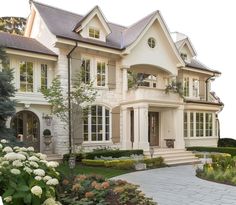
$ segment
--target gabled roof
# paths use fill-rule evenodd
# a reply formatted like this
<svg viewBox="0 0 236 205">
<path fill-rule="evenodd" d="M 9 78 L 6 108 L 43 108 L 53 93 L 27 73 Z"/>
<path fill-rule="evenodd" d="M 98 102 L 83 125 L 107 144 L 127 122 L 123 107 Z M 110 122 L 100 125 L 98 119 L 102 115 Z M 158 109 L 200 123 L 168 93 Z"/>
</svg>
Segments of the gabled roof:
<svg viewBox="0 0 236 205">
<path fill-rule="evenodd" d="M 209 68 L 199 61 L 199 60 L 192 58 L 190 62 L 186 61 L 185 60 L 186 66 L 186 67 L 190 67 L 191 68 L 196 69 L 200 70 L 198 69 L 205 71 L 218 74 L 220 74 L 222 73 L 216 70 L 213 70 Z"/>
<path fill-rule="evenodd" d="M 97 15 L 100 21 L 104 27 L 107 33 L 110 34 L 111 32 L 111 30 L 101 10 L 99 7 L 100 6 L 95 6 L 92 10 L 88 12 L 85 16 L 81 18 L 79 22 L 78 22 L 73 30 L 74 31 L 78 32 L 84 28 L 83 23 L 87 21 L 85 20 L 89 20 L 91 19 L 96 15 Z"/>
<path fill-rule="evenodd" d="M 181 49 L 185 46 L 183 45 L 187 45 L 188 48 L 192 55 L 192 56 L 196 56 L 197 55 L 196 51 L 193 46 L 193 45 L 188 37 L 187 37 L 184 39 L 180 40 L 175 43 L 177 48 L 178 48 L 179 51 L 181 51 Z"/>
<path fill-rule="evenodd" d="M 53 56 L 58 56 L 54 52 L 50 50 L 46 47 L 33 38 L 29 38 L 17 35 L 1 32 L 0 33 L 0 46 L 7 48 L 23 51 L 31 52 L 35 53 L 48 55 Z"/>
</svg>

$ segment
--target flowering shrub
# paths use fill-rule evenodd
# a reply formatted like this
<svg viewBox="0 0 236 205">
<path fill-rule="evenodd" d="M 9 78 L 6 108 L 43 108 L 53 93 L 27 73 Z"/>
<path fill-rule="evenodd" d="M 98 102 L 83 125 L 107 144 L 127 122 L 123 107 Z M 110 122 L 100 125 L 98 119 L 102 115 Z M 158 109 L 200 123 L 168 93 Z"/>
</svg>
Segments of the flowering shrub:
<svg viewBox="0 0 236 205">
<path fill-rule="evenodd" d="M 204 165 L 202 170 L 198 169 L 197 172 L 197 176 L 211 180 L 223 183 L 234 185 L 236 186 L 236 158 L 229 155 L 224 155 L 220 154 L 222 155 L 215 155 L 212 158 L 213 163 L 211 164 L 206 164 Z"/>
<path fill-rule="evenodd" d="M 114 181 L 112 180 L 106 180 L 102 177 L 93 175 L 87 176 L 83 175 L 79 175 L 71 179 L 65 179 L 61 182 L 59 190 L 61 194 L 60 195 L 60 200 L 63 205 L 110 205 L 108 204 L 117 205 L 154 205 L 158 203 L 153 202 L 150 198 L 146 198 L 142 192 L 138 190 L 138 186 L 133 185 L 121 180 Z"/>
<path fill-rule="evenodd" d="M 12 204 L 22 205 L 26 204 L 41 205 L 56 205 L 55 199 L 56 193 L 55 186 L 60 183 L 58 182 L 59 175 L 54 168 L 58 166 L 58 162 L 46 162 L 46 155 L 39 153 L 35 153 L 33 147 L 11 147 L 6 140 L 1 140 L 0 147 L 0 194 L 2 197 L 5 205 Z"/>
</svg>

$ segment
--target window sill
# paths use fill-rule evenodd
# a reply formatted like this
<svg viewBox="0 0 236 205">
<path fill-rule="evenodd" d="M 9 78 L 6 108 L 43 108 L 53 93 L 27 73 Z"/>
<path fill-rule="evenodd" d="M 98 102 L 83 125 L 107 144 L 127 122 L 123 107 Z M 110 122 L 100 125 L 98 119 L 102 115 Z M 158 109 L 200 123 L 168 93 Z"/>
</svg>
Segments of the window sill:
<svg viewBox="0 0 236 205">
<path fill-rule="evenodd" d="M 185 140 L 193 140 L 206 139 L 218 139 L 218 136 L 206 136 L 208 137 L 204 136 L 202 137 L 184 137 Z"/>
<path fill-rule="evenodd" d="M 110 140 L 108 141 L 83 141 L 83 143 L 81 144 L 86 145 L 92 145 L 90 144 L 95 145 L 101 145 L 108 144 L 112 144 L 112 141 Z"/>
</svg>

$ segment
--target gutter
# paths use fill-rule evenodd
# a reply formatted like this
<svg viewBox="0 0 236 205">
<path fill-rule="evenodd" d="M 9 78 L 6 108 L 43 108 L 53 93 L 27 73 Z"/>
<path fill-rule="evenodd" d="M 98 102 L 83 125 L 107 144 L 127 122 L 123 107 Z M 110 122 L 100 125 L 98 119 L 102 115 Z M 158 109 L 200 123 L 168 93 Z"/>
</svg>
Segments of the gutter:
<svg viewBox="0 0 236 205">
<path fill-rule="evenodd" d="M 77 40 L 75 43 L 77 44 L 72 48 L 72 50 L 67 54 L 68 66 L 68 123 L 69 131 L 68 135 L 69 139 L 69 154 L 73 153 L 72 152 L 72 132 L 71 128 L 72 130 L 71 117 L 71 100 L 70 96 L 71 90 L 71 55 L 76 48 L 77 48 L 78 44 Z"/>
<path fill-rule="evenodd" d="M 206 100 L 208 103 L 209 98 L 208 93 L 209 92 L 208 87 L 208 83 L 210 79 L 216 76 L 215 73 L 213 75 L 209 77 L 205 80 L 206 88 L 205 87 L 206 91 L 205 89 L 206 93 Z"/>
</svg>

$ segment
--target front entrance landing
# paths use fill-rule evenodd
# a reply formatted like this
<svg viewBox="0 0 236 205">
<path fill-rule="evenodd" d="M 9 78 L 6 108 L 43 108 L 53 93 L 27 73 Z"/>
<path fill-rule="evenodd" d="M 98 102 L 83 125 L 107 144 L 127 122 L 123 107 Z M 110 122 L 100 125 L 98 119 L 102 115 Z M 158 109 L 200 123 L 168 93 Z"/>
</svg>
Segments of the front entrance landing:
<svg viewBox="0 0 236 205">
<path fill-rule="evenodd" d="M 158 205 L 232 205 L 236 204 L 236 187 L 207 181 L 200 179 L 195 176 L 195 170 L 193 166 L 189 165 L 185 166 L 181 166 L 165 168 L 156 169 L 145 171 L 134 172 L 116 177 L 115 179 L 122 179 L 134 184 L 140 185 L 141 190 L 149 197 L 151 197 L 158 202 Z"/>
</svg>

